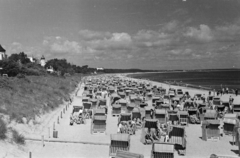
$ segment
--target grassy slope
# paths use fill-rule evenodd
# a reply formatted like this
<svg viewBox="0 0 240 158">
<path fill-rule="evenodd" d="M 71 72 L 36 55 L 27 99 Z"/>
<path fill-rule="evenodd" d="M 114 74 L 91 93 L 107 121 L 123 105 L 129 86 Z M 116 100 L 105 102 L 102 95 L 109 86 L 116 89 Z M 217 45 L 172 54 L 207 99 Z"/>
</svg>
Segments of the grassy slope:
<svg viewBox="0 0 240 158">
<path fill-rule="evenodd" d="M 0 77 L 0 113 L 9 115 L 11 119 L 15 119 L 19 122 L 21 122 L 23 117 L 27 118 L 27 120 L 34 119 L 36 115 L 40 115 L 51 110 L 55 108 L 65 100 L 69 100 L 69 94 L 75 89 L 77 85 L 80 80 L 80 75 L 75 75 L 75 76 L 63 78 L 59 77 L 49 76 L 28 76 L 24 78 L 4 78 Z"/>
</svg>

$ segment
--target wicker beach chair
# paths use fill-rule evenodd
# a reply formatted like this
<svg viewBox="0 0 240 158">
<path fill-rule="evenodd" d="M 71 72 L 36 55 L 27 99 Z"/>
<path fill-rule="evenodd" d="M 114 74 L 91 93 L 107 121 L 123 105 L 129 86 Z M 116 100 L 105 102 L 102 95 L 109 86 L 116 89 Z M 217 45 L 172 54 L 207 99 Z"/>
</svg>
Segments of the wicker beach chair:
<svg viewBox="0 0 240 158">
<path fill-rule="evenodd" d="M 132 119 L 131 114 L 132 113 L 122 113 L 119 115 L 118 122 L 125 121 L 130 121 Z"/>
<path fill-rule="evenodd" d="M 236 98 L 236 100 L 235 98 L 232 104 L 233 113 L 237 113 L 240 112 L 240 99 Z"/>
<path fill-rule="evenodd" d="M 159 120 L 159 123 L 164 124 L 166 123 L 167 119 L 167 111 L 164 109 L 156 109 L 155 112 L 155 119 Z"/>
<path fill-rule="evenodd" d="M 92 114 L 92 110 L 91 109 L 92 103 L 90 102 L 83 102 L 83 105 L 85 113 L 83 114 L 85 114 L 84 117 L 86 118 L 90 118 Z"/>
<path fill-rule="evenodd" d="M 121 98 L 124 99 L 125 99 L 126 95 L 124 91 L 118 93 Z"/>
<path fill-rule="evenodd" d="M 204 115 L 204 120 L 216 120 L 218 115 L 216 110 L 206 110 L 206 113 Z"/>
<path fill-rule="evenodd" d="M 188 125 L 189 115 L 188 111 L 178 111 L 179 123 L 179 124 L 184 125 Z"/>
<path fill-rule="evenodd" d="M 116 155 L 116 157 L 114 158 L 144 158 L 144 155 L 130 152 L 129 151 L 117 150 Z"/>
<path fill-rule="evenodd" d="M 144 108 L 148 106 L 148 104 L 144 102 L 140 103 L 139 107 L 142 108 Z"/>
<path fill-rule="evenodd" d="M 107 116 L 98 116 L 94 115 L 92 121 L 91 131 L 92 135 L 94 133 L 105 133 L 106 131 L 106 124 Z"/>
<path fill-rule="evenodd" d="M 126 112 L 127 104 L 127 100 L 123 99 L 121 99 L 117 101 L 121 106 L 121 110 L 125 112 Z"/>
<path fill-rule="evenodd" d="M 151 107 L 147 106 L 143 109 L 145 109 L 145 118 L 148 119 L 152 119 L 151 116 L 151 111 L 154 109 Z"/>
<path fill-rule="evenodd" d="M 220 138 L 220 131 L 219 127 L 220 125 L 220 121 L 218 120 L 206 120 L 202 122 L 202 139 L 206 141 L 209 140 L 219 140 Z"/>
<path fill-rule="evenodd" d="M 101 106 L 107 106 L 107 100 L 103 98 L 102 98 L 100 99 L 99 100 L 98 106 L 100 107 Z"/>
<path fill-rule="evenodd" d="M 178 152 L 181 155 L 185 155 L 186 153 L 186 145 L 187 143 L 186 138 L 185 129 L 184 127 L 176 126 L 170 126 L 168 127 L 169 143 L 170 143 L 174 144 L 175 148 Z"/>
<path fill-rule="evenodd" d="M 111 105 L 115 104 L 117 101 L 121 99 L 121 97 L 115 93 L 111 95 Z"/>
<path fill-rule="evenodd" d="M 91 108 L 94 109 L 98 108 L 97 107 L 98 100 L 94 98 L 92 99 L 90 99 L 90 101 L 92 104 Z"/>
<path fill-rule="evenodd" d="M 136 106 L 136 104 L 134 103 L 129 103 L 131 104 L 127 104 L 127 113 L 131 113 Z"/>
<path fill-rule="evenodd" d="M 156 119 L 145 119 L 144 128 L 149 128 L 149 129 L 153 128 L 157 129 L 158 128 L 157 125 L 158 120 Z"/>
<path fill-rule="evenodd" d="M 174 144 L 166 143 L 153 143 L 152 145 L 151 158 L 174 158 Z"/>
<path fill-rule="evenodd" d="M 141 113 L 139 108 L 135 107 L 132 111 L 132 119 L 135 118 L 137 119 L 138 118 L 142 119 L 141 118 Z"/>
<path fill-rule="evenodd" d="M 83 97 L 82 100 L 82 102 L 89 102 L 89 99 L 91 98 L 87 97 Z"/>
<path fill-rule="evenodd" d="M 119 104 L 113 104 L 112 107 L 112 115 L 115 116 L 119 116 L 121 112 L 121 105 Z"/>
<path fill-rule="evenodd" d="M 166 111 L 168 112 L 168 121 L 171 121 L 173 125 L 176 121 L 177 123 L 179 119 L 178 116 L 177 111 L 171 110 Z"/>
<path fill-rule="evenodd" d="M 161 109 L 163 109 L 167 111 L 171 109 L 170 107 L 172 106 L 169 104 L 162 104 L 158 107 Z"/>
<path fill-rule="evenodd" d="M 223 132 L 228 135 L 232 135 L 234 134 L 234 130 L 237 122 L 237 119 L 236 114 L 225 114 L 223 121 Z"/>
<path fill-rule="evenodd" d="M 153 96 L 152 99 L 152 104 L 156 104 L 156 101 L 160 101 L 160 97 L 158 96 Z"/>
<path fill-rule="evenodd" d="M 142 98 L 138 97 L 136 97 L 134 101 L 134 102 L 138 107 L 142 102 Z"/>
<path fill-rule="evenodd" d="M 130 147 L 130 135 L 128 134 L 111 134 L 110 137 L 111 140 L 109 148 L 109 156 L 114 157 L 115 157 L 118 150 L 127 151 L 129 151 Z"/>
<path fill-rule="evenodd" d="M 105 116 L 106 114 L 106 110 L 102 108 L 98 108 L 100 109 L 94 109 L 93 114 L 95 116 Z"/>
</svg>

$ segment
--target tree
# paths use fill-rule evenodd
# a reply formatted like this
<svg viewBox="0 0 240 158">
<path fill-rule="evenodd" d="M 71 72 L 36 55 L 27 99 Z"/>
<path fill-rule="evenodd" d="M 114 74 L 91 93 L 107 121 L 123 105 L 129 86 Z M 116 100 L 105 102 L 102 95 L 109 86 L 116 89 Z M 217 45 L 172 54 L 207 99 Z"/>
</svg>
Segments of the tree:
<svg viewBox="0 0 240 158">
<path fill-rule="evenodd" d="M 32 62 L 30 60 L 24 52 L 20 52 L 19 54 L 13 54 L 8 58 L 10 61 L 21 62 L 21 64 L 25 64 L 30 63 Z"/>
</svg>

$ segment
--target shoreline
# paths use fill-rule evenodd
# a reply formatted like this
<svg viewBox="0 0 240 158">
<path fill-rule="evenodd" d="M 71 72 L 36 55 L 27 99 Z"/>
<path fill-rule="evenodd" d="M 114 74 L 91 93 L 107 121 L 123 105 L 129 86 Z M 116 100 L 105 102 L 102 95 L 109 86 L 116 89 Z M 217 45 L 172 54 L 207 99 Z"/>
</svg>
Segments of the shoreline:
<svg viewBox="0 0 240 158">
<path fill-rule="evenodd" d="M 184 73 L 182 72 L 145 72 L 140 72 L 138 73 L 131 73 L 123 74 L 123 76 L 132 78 L 137 79 L 150 81 L 162 83 L 172 86 L 179 86 L 181 87 L 194 89 L 199 90 L 204 90 L 214 92 L 215 90 L 215 93 L 219 92 L 219 94 L 222 90 L 222 88 L 226 89 L 228 87 L 232 87 L 228 89 L 228 94 L 234 95 L 235 93 L 235 89 L 239 89 L 238 88 L 237 85 L 235 85 L 237 88 L 233 88 L 232 85 L 228 84 L 229 85 L 220 84 L 219 87 L 217 88 L 218 85 L 202 85 L 187 83 L 185 83 L 181 81 L 171 81 L 165 80 L 167 81 L 161 81 L 151 80 L 147 78 L 134 77 L 133 75 L 138 75 L 152 73 L 156 74 L 171 73 Z M 192 72 L 196 72 L 194 71 L 189 71 Z M 178 80 L 177 77 L 176 80 Z M 217 71 L 212 71 L 215 72 Z M 201 72 L 203 72 L 202 70 Z"/>
</svg>

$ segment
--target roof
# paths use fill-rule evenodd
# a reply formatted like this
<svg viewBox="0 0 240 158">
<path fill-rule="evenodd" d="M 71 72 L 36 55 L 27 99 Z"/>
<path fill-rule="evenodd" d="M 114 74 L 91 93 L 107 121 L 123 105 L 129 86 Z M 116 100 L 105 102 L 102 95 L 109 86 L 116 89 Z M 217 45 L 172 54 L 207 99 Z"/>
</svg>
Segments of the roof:
<svg viewBox="0 0 240 158">
<path fill-rule="evenodd" d="M 130 136 L 127 134 L 111 134 L 110 136 L 111 140 L 120 141 L 129 141 L 130 140 Z"/>
<path fill-rule="evenodd" d="M 4 52 L 5 54 L 6 51 L 0 44 L 0 52 Z"/>
</svg>

